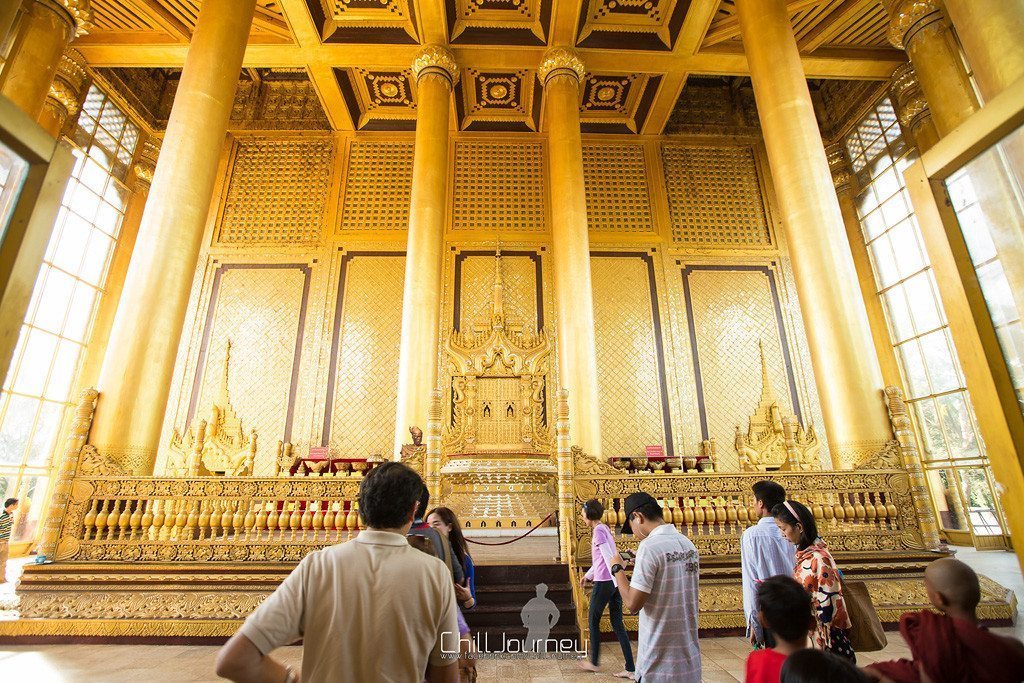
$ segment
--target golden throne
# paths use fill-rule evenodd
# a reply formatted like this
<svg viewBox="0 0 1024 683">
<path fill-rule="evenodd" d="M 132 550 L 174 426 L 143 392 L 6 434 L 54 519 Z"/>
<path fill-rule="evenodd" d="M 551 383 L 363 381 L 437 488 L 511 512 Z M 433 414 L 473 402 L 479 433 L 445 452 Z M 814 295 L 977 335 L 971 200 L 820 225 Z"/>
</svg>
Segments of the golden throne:
<svg viewBox="0 0 1024 683">
<path fill-rule="evenodd" d="M 461 331 L 453 329 L 445 344 L 449 383 L 450 418 L 442 432 L 440 477 L 442 501 L 458 513 L 466 526 L 473 528 L 516 528 L 534 526 L 556 509 L 556 469 L 553 454 L 554 437 L 548 423 L 547 388 L 551 349 L 545 330 L 526 329 L 522 324 L 505 319 L 500 248 L 495 256 L 495 277 L 490 318 Z"/>
</svg>

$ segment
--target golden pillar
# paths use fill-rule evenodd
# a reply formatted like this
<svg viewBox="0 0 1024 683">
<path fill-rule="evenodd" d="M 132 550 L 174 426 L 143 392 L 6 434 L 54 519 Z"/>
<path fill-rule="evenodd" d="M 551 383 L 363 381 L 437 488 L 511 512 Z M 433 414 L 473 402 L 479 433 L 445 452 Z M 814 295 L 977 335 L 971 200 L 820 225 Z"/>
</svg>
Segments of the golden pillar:
<svg viewBox="0 0 1024 683">
<path fill-rule="evenodd" d="M 8 58 L 0 77 L 0 92 L 33 118 L 38 117 L 41 113 L 62 56 L 70 42 L 90 18 L 89 0 L 31 0 L 22 19 Z"/>
<path fill-rule="evenodd" d="M 902 387 L 902 382 L 894 349 L 887 325 L 881 299 L 879 295 L 856 206 L 856 195 L 858 190 L 844 143 L 830 144 L 826 149 L 826 153 L 860 288 L 868 318 L 870 329 L 882 376 L 886 386 Z"/>
<path fill-rule="evenodd" d="M 945 5 L 972 70 L 977 86 L 985 100 L 991 100 L 1012 83 L 1024 76 L 1024 0 L 945 0 Z"/>
<path fill-rule="evenodd" d="M 3 45 L 9 33 L 13 26 L 21 7 L 21 0 L 8 0 L 0 5 L 0 45 Z"/>
<path fill-rule="evenodd" d="M 412 68 L 417 81 L 417 115 L 403 302 L 394 457 L 398 458 L 411 426 L 426 427 L 429 417 L 431 393 L 437 386 L 440 312 L 442 295 L 443 241 L 446 215 L 449 145 L 449 120 L 452 90 L 459 77 L 458 67 L 450 51 L 437 45 L 426 47 L 414 60 Z"/>
<path fill-rule="evenodd" d="M 909 134 L 918 150 L 922 154 L 932 147 L 940 138 L 926 100 L 918 82 L 912 65 L 907 63 L 897 68 L 893 73 L 890 85 L 891 100 L 898 118 L 904 131 Z"/>
<path fill-rule="evenodd" d="M 552 198 L 552 233 L 558 343 L 559 385 L 568 391 L 569 438 L 587 453 L 599 458 L 601 454 L 600 416 L 587 214 L 585 195 L 579 110 L 579 87 L 585 75 L 584 65 L 575 51 L 567 48 L 554 48 L 546 53 L 537 71 L 544 85 L 544 119 L 548 135 L 550 190 Z"/>
<path fill-rule="evenodd" d="M 887 8 L 890 18 L 889 40 L 898 48 L 905 49 L 912 63 L 922 90 L 930 106 L 938 133 L 943 137 L 977 110 L 979 105 L 960 56 L 948 22 L 942 10 L 940 0 L 887 0 Z"/>
<path fill-rule="evenodd" d="M 789 243 L 797 291 L 805 324 L 820 402 L 835 467 L 848 468 L 879 450 L 892 436 L 881 394 L 882 378 L 863 301 L 859 295 L 857 277 L 833 183 L 790 21 L 783 0 L 763 0 L 737 3 L 739 22 L 769 161 Z"/>
<path fill-rule="evenodd" d="M 201 9 L 166 129 L 163 148 L 153 178 L 150 196 L 144 211 L 135 248 L 112 329 L 98 388 L 101 392 L 90 442 L 130 473 L 150 474 L 154 463 L 188 299 L 213 192 L 218 166 L 256 0 L 206 0 Z"/>
<path fill-rule="evenodd" d="M 85 59 L 76 50 L 70 49 L 61 57 L 56 74 L 50 86 L 43 109 L 38 118 L 40 125 L 55 138 L 60 138 L 68 126 L 76 120 L 85 94 L 89 79 L 85 70 Z"/>
</svg>

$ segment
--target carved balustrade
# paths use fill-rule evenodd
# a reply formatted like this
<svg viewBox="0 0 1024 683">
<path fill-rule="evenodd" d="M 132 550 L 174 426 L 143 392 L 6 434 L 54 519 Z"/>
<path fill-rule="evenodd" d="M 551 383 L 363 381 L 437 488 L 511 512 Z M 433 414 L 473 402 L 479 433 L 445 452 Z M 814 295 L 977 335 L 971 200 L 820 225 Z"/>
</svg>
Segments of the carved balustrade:
<svg viewBox="0 0 1024 683">
<path fill-rule="evenodd" d="M 57 551 L 57 559 L 143 561 L 297 561 L 310 551 L 349 540 L 360 529 L 357 501 L 359 478 L 303 478 L 273 479 L 212 477 L 188 478 L 98 477 L 76 479 L 73 485 Z"/>
</svg>

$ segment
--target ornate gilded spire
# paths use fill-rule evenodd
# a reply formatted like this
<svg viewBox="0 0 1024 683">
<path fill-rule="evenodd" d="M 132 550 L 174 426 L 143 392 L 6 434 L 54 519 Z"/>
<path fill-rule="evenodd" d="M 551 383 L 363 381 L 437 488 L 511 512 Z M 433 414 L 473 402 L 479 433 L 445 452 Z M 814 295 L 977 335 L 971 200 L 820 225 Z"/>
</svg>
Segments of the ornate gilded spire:
<svg viewBox="0 0 1024 683">
<path fill-rule="evenodd" d="M 762 386 L 761 403 L 764 405 L 770 405 L 777 402 L 776 400 L 770 380 L 763 345 L 763 339 L 759 339 L 759 350 L 762 381 Z"/>
<path fill-rule="evenodd" d="M 230 361 L 232 343 L 229 338 L 226 342 L 226 346 L 221 378 L 221 382 L 218 401 L 221 406 L 227 406 L 229 402 L 228 389 L 228 385 Z"/>
<path fill-rule="evenodd" d="M 501 259 L 501 244 L 499 239 L 496 244 L 496 249 L 494 269 L 493 295 L 492 310 L 492 326 L 496 329 L 503 329 L 505 317 L 504 309 L 503 286 L 503 275 Z"/>
</svg>

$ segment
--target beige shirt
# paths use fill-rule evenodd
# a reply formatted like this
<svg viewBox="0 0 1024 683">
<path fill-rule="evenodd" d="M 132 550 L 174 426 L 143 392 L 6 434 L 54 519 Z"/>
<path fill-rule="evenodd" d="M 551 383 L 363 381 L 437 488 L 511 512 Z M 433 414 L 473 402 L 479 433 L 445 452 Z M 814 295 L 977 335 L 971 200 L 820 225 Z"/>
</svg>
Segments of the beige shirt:
<svg viewBox="0 0 1024 683">
<path fill-rule="evenodd" d="M 303 638 L 302 681 L 367 681 L 422 682 L 428 663 L 440 666 L 454 664 L 460 649 L 456 601 L 450 572 L 442 561 L 411 547 L 403 535 L 381 531 L 362 531 L 354 540 L 309 554 L 268 598 L 248 618 L 240 630 L 263 654 Z"/>
</svg>

